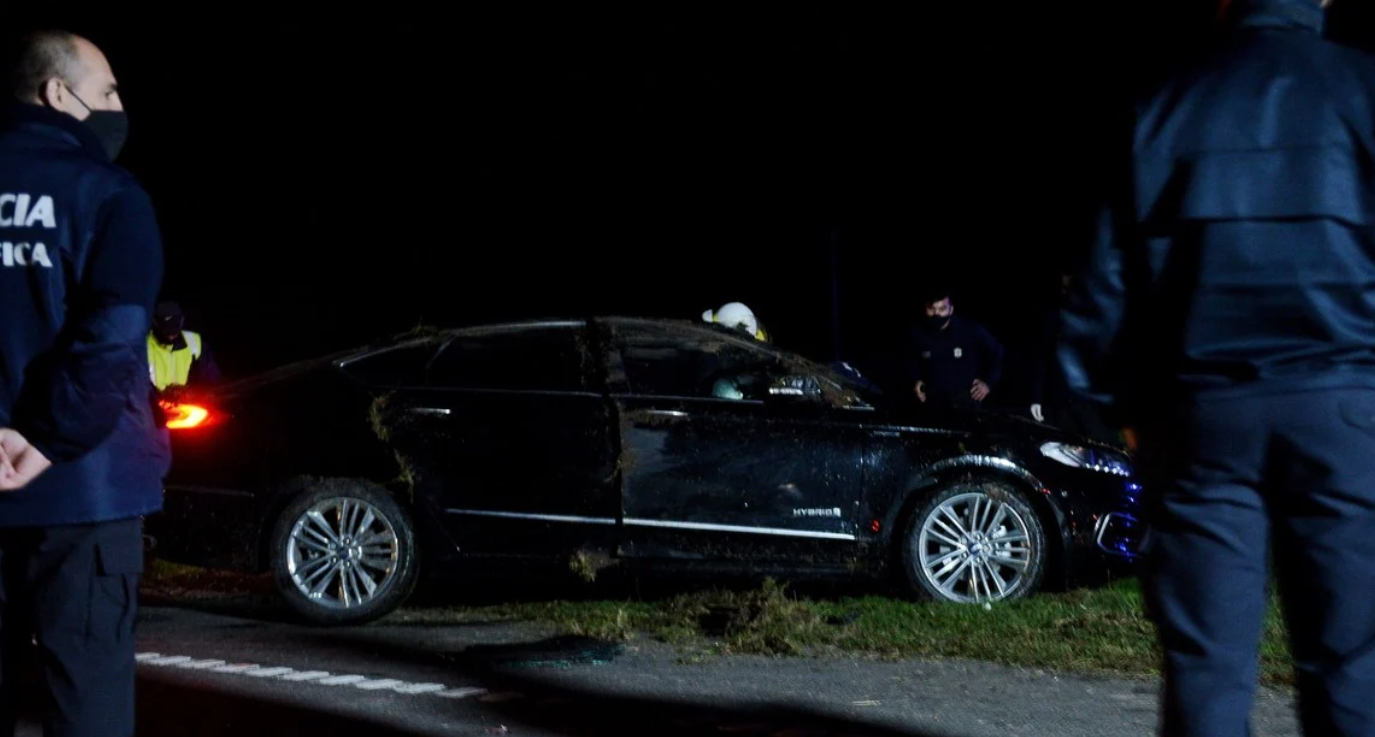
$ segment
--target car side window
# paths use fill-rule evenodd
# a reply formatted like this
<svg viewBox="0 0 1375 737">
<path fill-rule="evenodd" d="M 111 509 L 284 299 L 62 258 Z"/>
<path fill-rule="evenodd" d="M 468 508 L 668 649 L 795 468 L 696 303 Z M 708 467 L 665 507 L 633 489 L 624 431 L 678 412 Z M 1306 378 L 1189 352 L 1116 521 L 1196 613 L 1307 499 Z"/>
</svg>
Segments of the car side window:
<svg viewBox="0 0 1375 737">
<path fill-rule="evenodd" d="M 371 384 L 378 386 L 423 386 L 425 381 L 425 371 L 429 361 L 441 344 L 436 341 L 424 341 L 422 342 L 400 345 L 354 361 L 346 365 L 343 370 Z"/>
<path fill-rule="evenodd" d="M 528 391 L 584 391 L 588 384 L 584 370 L 591 362 L 585 360 L 578 329 L 569 327 L 541 327 L 455 337 L 443 348 L 430 367 L 428 384 L 434 387 Z"/>
<path fill-rule="evenodd" d="M 764 400 L 770 379 L 783 373 L 781 362 L 770 354 L 715 336 L 681 336 L 631 330 L 618 332 L 618 342 L 627 385 L 632 393 L 643 395 L 740 400 Z"/>
</svg>

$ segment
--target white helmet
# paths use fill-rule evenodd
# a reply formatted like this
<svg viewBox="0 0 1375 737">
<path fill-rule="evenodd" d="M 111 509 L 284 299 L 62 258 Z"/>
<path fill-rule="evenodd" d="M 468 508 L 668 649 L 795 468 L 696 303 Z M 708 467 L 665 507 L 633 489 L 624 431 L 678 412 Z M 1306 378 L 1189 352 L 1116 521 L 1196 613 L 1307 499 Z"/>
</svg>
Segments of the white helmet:
<svg viewBox="0 0 1375 737">
<path fill-rule="evenodd" d="M 758 321 L 753 312 L 743 303 L 733 302 L 724 305 L 715 311 L 709 310 L 705 311 L 702 316 L 705 322 L 722 324 L 728 327 L 741 329 L 753 337 L 758 337 L 759 333 Z"/>
</svg>

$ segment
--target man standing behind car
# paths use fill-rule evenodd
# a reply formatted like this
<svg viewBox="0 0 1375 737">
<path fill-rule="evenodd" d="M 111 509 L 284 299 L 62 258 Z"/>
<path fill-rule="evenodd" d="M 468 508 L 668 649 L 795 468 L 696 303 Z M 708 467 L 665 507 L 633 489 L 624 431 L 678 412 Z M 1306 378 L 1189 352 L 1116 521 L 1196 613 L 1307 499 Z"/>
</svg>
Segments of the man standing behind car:
<svg viewBox="0 0 1375 737">
<path fill-rule="evenodd" d="M 975 322 L 956 316 L 949 289 L 937 288 L 926 291 L 923 301 L 923 316 L 920 325 L 911 330 L 905 363 L 907 385 L 920 402 L 943 408 L 980 406 L 998 385 L 1001 377 L 1004 352 L 1002 345 L 982 326 Z"/>
<path fill-rule="evenodd" d="M 1138 108 L 1128 163 L 1103 209 L 1093 255 L 1065 313 L 1061 355 L 1071 387 L 1107 404 L 1137 438 L 1150 513 L 1143 583 L 1164 651 L 1163 734 L 1174 736 L 1241 737 L 1248 733 L 1269 580 L 1268 563 L 1273 559 L 1289 625 L 1304 735 L 1342 737 L 1375 735 L 1375 302 L 1375 67 L 1367 56 L 1323 39 L 1324 11 L 1318 0 L 1236 0 L 1226 12 L 1226 36 Z"/>
<path fill-rule="evenodd" d="M 58 31 L 32 34 L 22 40 L 8 79 L 13 98 L 0 133 L 0 334 L 0 567 L 0 730 L 14 730 L 22 670 L 36 640 L 46 697 L 41 701 L 45 736 L 126 737 L 134 733 L 134 617 L 143 556 L 139 517 L 161 509 L 161 482 L 170 461 L 165 432 L 156 422 L 145 345 L 163 269 L 160 234 L 148 195 L 128 172 L 112 163 L 124 141 L 127 123 L 113 73 L 102 51 L 84 38 Z"/>
</svg>

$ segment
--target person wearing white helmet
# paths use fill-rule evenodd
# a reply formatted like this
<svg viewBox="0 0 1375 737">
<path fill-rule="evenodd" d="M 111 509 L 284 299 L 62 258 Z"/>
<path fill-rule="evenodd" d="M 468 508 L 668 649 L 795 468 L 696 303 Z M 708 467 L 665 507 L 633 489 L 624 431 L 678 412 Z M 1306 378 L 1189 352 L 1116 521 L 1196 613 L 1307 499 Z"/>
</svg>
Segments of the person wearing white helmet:
<svg viewBox="0 0 1375 737">
<path fill-rule="evenodd" d="M 737 329 L 762 342 L 771 342 L 770 336 L 760 324 L 752 310 L 741 302 L 730 302 L 715 310 L 708 310 L 701 314 L 704 322 L 720 324 L 733 329 Z M 720 378 L 713 384 L 713 396 L 724 399 L 744 399 L 746 386 L 742 385 L 751 383 L 751 377 Z"/>
<path fill-rule="evenodd" d="M 764 329 L 751 309 L 741 302 L 730 302 L 715 310 L 707 310 L 702 315 L 704 322 L 722 324 L 728 327 L 739 329 L 763 342 L 772 342 L 768 332 Z"/>
</svg>

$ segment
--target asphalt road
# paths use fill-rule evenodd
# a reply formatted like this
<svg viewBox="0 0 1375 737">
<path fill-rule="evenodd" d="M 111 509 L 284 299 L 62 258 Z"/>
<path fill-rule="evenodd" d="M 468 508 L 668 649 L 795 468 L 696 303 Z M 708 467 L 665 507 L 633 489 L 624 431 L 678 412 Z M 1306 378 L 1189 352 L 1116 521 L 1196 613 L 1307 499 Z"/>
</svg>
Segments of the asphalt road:
<svg viewBox="0 0 1375 737">
<path fill-rule="evenodd" d="M 868 735 L 888 737 L 1147 736 L 1155 731 L 1157 682 L 1080 678 L 966 662 L 881 662 L 853 659 L 728 657 L 687 664 L 666 644 L 634 643 L 617 654 L 539 645 L 553 634 L 541 627 L 492 623 L 440 626 L 385 621 L 361 628 L 324 629 L 298 625 L 269 616 L 234 616 L 171 606 L 145 606 L 140 621 L 139 735 L 299 735 L 313 732 L 376 735 L 513 735 L 535 737 L 738 735 L 781 737 Z M 1298 735 L 1292 698 L 1262 690 L 1255 708 L 1256 736 Z"/>
</svg>

